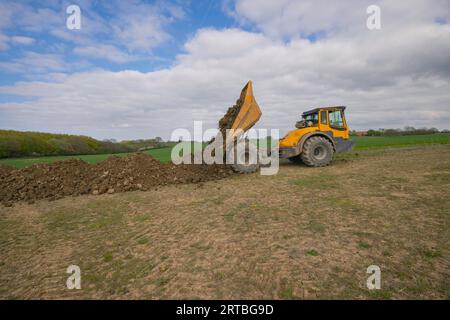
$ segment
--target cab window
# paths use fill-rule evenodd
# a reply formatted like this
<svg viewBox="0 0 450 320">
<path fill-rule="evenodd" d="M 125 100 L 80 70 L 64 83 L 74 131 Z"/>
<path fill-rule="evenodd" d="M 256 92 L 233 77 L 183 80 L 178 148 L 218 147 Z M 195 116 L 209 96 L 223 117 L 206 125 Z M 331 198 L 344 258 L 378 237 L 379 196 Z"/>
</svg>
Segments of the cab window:
<svg viewBox="0 0 450 320">
<path fill-rule="evenodd" d="M 327 111 L 321 111 L 320 115 L 321 123 L 321 124 L 325 124 L 326 126 L 327 122 Z"/>
<path fill-rule="evenodd" d="M 344 127 L 344 124 L 341 111 L 340 110 L 336 110 L 334 111 L 330 111 L 329 114 L 329 123 L 331 127 Z"/>
<path fill-rule="evenodd" d="M 310 114 L 303 116 L 303 120 L 310 121 L 314 123 L 312 124 L 316 125 L 318 122 L 318 113 L 312 113 L 314 114 Z"/>
</svg>

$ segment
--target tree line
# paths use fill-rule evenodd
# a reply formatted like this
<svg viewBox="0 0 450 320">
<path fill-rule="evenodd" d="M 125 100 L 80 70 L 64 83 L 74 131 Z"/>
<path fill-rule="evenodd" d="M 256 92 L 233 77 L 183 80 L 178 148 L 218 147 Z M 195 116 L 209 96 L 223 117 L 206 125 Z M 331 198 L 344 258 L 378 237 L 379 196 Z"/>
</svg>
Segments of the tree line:
<svg viewBox="0 0 450 320">
<path fill-rule="evenodd" d="M 382 129 L 384 128 L 376 129 L 371 129 L 367 131 L 364 135 L 369 136 L 395 136 L 416 135 L 424 135 L 440 133 L 448 133 L 448 130 L 443 130 L 441 131 L 436 128 L 415 128 L 411 126 L 407 126 L 402 129 Z M 357 135 L 357 131 L 353 130 L 349 133 L 352 135 Z"/>
<path fill-rule="evenodd" d="M 130 140 L 118 142 L 114 140 L 97 140 L 91 137 L 79 135 L 59 134 L 36 132 L 25 132 L 10 130 L 0 130 L 0 158 L 36 156 L 67 155 L 100 154 L 119 153 L 130 152 L 155 148 L 162 147 L 166 144 L 161 138 L 134 140 Z"/>
</svg>

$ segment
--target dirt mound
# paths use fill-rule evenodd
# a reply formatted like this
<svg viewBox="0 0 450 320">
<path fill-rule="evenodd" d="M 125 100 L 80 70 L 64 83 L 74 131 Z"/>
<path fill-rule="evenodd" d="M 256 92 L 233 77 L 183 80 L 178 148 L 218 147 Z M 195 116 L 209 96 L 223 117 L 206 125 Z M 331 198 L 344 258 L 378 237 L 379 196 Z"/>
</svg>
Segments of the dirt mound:
<svg viewBox="0 0 450 320">
<path fill-rule="evenodd" d="M 0 165 L 0 176 L 10 173 L 11 171 L 15 170 L 15 168 L 7 165 Z"/>
<path fill-rule="evenodd" d="M 196 183 L 224 178 L 234 173 L 231 169 L 223 165 L 175 165 L 171 163 L 164 164 L 145 154 L 137 153 L 124 157 L 113 156 L 104 161 L 94 165 L 75 159 L 55 162 L 51 164 L 37 164 L 30 167 L 18 170 L 10 167 L 0 166 L 0 202 L 7 206 L 19 201 L 33 202 L 39 199 L 55 200 L 67 196 L 75 196 L 83 194 L 97 194 L 121 192 L 135 190 L 146 190 L 153 187 L 164 185 L 182 183 Z"/>
<path fill-rule="evenodd" d="M 69 195 L 77 195 L 87 193 L 89 189 L 89 180 L 91 169 L 90 165 L 80 160 L 73 159 L 64 161 L 58 161 L 52 164 L 37 164 L 27 168 L 0 173 L 0 201 L 6 205 L 17 201 L 24 200 L 29 201 L 46 198 L 50 199 L 54 199 Z"/>
</svg>

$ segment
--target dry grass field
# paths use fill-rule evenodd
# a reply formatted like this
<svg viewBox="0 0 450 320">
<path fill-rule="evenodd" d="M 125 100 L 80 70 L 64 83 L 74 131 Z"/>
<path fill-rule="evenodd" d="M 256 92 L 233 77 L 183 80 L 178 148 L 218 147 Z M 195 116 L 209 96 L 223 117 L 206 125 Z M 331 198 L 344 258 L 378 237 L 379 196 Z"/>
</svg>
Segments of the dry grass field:
<svg viewBox="0 0 450 320">
<path fill-rule="evenodd" d="M 20 203 L 11 208 L 0 207 L 0 299 L 53 299 L 99 299 L 177 299 L 181 298 L 246 299 L 450 299 L 450 145 L 437 145 L 397 149 L 371 150 L 339 156 L 331 166 L 324 168 L 312 168 L 284 163 L 276 176 L 238 175 L 219 181 L 162 187 L 154 190 L 95 196 L 70 197 L 51 202 L 39 201 L 34 204 Z M 66 289 L 66 269 L 71 263 L 81 267 L 81 290 Z M 368 265 L 378 265 L 381 269 L 381 290 L 367 290 L 366 285 Z"/>
</svg>

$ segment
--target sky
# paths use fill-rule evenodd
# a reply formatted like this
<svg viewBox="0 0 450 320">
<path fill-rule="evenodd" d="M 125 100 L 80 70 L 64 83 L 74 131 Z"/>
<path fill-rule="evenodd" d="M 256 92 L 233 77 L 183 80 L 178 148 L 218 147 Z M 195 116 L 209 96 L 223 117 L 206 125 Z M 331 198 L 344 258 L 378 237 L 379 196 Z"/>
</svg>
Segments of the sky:
<svg viewBox="0 0 450 320">
<path fill-rule="evenodd" d="M 350 0 L 338 1 L 316 0 L 211 0 L 145 1 L 141 0 L 75 1 L 14 1 L 0 0 L 0 129 L 89 135 L 99 139 L 138 139 L 159 136 L 169 140 L 174 129 L 185 128 L 192 130 L 194 121 L 204 121 L 204 129 L 217 127 L 217 121 L 236 100 L 247 81 L 252 79 L 255 98 L 263 111 L 256 128 L 279 129 L 281 135 L 292 129 L 303 111 L 320 106 L 345 105 L 347 121 L 351 129 L 422 127 L 450 128 L 450 0 Z M 67 22 L 73 12 L 66 11 L 71 4 L 80 7 L 80 29 L 68 29 Z M 366 9 L 373 4 L 380 9 L 379 29 L 368 28 L 367 20 L 373 21 L 373 12 Z"/>
</svg>

